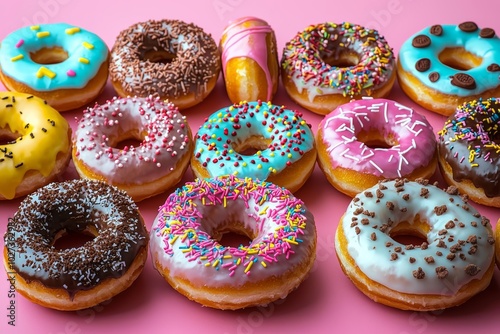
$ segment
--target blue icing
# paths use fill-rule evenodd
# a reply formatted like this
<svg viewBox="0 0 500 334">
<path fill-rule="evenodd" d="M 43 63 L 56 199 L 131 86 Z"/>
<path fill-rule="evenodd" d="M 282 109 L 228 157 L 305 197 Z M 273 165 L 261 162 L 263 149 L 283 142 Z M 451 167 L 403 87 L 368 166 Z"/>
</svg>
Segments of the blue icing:
<svg viewBox="0 0 500 334">
<path fill-rule="evenodd" d="M 242 103 L 221 109 L 212 114 L 200 128 L 196 136 L 195 151 L 195 158 L 206 168 L 212 177 L 235 174 L 239 177 L 251 177 L 264 181 L 273 173 L 279 173 L 289 165 L 301 159 L 303 154 L 314 148 L 314 138 L 311 129 L 299 113 L 270 103 L 250 102 Z M 252 155 L 244 155 L 236 152 L 234 148 L 237 143 L 244 142 L 253 136 L 261 137 L 268 143 L 267 148 Z"/>
<path fill-rule="evenodd" d="M 97 73 L 101 65 L 107 60 L 109 51 L 107 46 L 101 38 L 90 32 L 65 23 L 39 25 L 38 29 L 25 27 L 11 33 L 2 41 L 0 52 L 0 65 L 4 74 L 38 91 L 49 91 L 61 89 L 76 89 L 85 87 L 88 83 Z M 68 58 L 61 63 L 53 64 L 37 64 L 31 58 L 29 54 L 45 48 L 53 48 L 58 46 L 67 52 Z M 44 75 L 39 78 L 37 74 L 41 67 L 47 68 L 49 74 L 55 74 L 54 78 Z M 49 36 L 37 37 L 37 33 L 42 33 L 49 32 Z M 68 34 L 65 29 L 78 28 L 73 30 L 73 34 Z M 81 62 L 80 58 L 88 59 L 88 63 Z M 74 76 L 68 75 L 68 71 L 74 71 Z M 21 56 L 23 58 L 12 60 Z M 83 44 L 88 42 L 87 47 Z"/>
<path fill-rule="evenodd" d="M 427 86 L 442 93 L 465 97 L 467 96 L 480 94 L 488 90 L 496 88 L 500 85 L 500 72 L 487 71 L 488 66 L 492 64 L 500 65 L 500 39 L 496 35 L 491 38 L 483 38 L 479 36 L 480 28 L 473 32 L 464 32 L 456 25 L 442 25 L 443 32 L 439 37 L 430 33 L 431 26 L 416 33 L 402 44 L 399 54 L 399 60 L 401 65 L 404 70 L 410 73 Z M 461 48 L 483 59 L 479 66 L 466 70 L 458 70 L 450 67 L 444 64 L 438 59 L 438 55 L 446 48 Z M 465 73 L 471 76 L 475 79 L 476 87 L 473 89 L 467 89 L 456 86 L 451 83 L 451 77 L 459 73 Z M 419 35 L 425 35 L 430 38 L 430 45 L 422 48 L 412 46 L 413 38 Z M 415 65 L 418 60 L 424 58 L 430 59 L 430 68 L 423 72 L 416 70 Z M 433 72 L 438 72 L 440 77 L 436 82 L 432 82 L 428 75 Z"/>
</svg>

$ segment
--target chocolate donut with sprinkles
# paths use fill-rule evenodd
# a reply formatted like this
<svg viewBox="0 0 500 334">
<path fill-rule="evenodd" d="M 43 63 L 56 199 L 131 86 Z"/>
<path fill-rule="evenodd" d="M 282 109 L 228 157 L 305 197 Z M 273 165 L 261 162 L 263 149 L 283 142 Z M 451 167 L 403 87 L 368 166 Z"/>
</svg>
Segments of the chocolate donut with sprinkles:
<svg viewBox="0 0 500 334">
<path fill-rule="evenodd" d="M 82 177 L 104 181 L 126 191 L 136 202 L 158 194 L 174 186 L 180 181 L 188 166 L 192 154 L 193 144 L 191 131 L 186 119 L 172 103 L 166 103 L 157 98 L 149 97 L 115 98 L 101 105 L 97 104 L 93 107 L 85 109 L 79 122 L 73 140 L 73 160 L 77 171 Z M 128 145 L 120 145 L 129 141 Z"/>
<path fill-rule="evenodd" d="M 320 122 L 316 136 L 316 142 L 318 153 L 318 164 L 331 184 L 338 190 L 351 197 L 385 179 L 407 178 L 413 180 L 420 178 L 429 178 L 434 174 L 437 164 L 436 140 L 432 127 L 425 117 L 408 107 L 392 100 L 382 99 L 363 98 L 340 106 L 330 113 Z"/>
<path fill-rule="evenodd" d="M 393 307 L 405 310 L 428 311 L 448 308 L 462 304 L 489 286 L 495 269 L 495 240 L 490 222 L 468 203 L 466 196 L 461 196 L 456 187 L 450 187 L 444 191 L 422 179 L 415 181 L 398 179 L 379 183 L 354 197 L 341 219 L 336 232 L 335 243 L 336 252 L 342 269 L 358 289 L 374 301 Z M 411 236 L 424 240 L 422 242 L 402 243 L 400 238 Z"/>
<path fill-rule="evenodd" d="M 448 184 L 456 186 L 461 192 L 466 194 L 474 201 L 481 204 L 496 207 L 500 207 L 500 120 L 500 100 L 497 98 L 481 99 L 469 101 L 456 108 L 456 112 L 446 120 L 442 130 L 438 132 L 439 137 L 438 141 L 439 165 L 445 180 Z"/>
<path fill-rule="evenodd" d="M 16 273 L 16 291 L 32 301 L 46 307 L 66 311 L 79 310 L 92 307 L 113 297 L 128 288 L 141 273 L 147 258 L 149 236 L 138 208 L 131 198 L 122 191 L 103 182 L 90 180 L 72 180 L 58 183 L 51 183 L 29 195 L 23 200 L 14 216 L 8 220 L 7 231 L 4 237 L 4 264 L 7 271 Z M 68 231 L 91 234 L 95 238 L 78 247 L 58 248 L 53 244 Z"/>
<path fill-rule="evenodd" d="M 111 81 L 118 94 L 123 97 L 132 96 L 147 97 L 151 95 L 163 100 L 167 99 L 181 109 L 186 109 L 199 103 L 208 96 L 215 86 L 221 67 L 220 53 L 215 40 L 198 26 L 177 20 L 151 20 L 145 22 L 137 23 L 120 32 L 111 51 L 110 70 Z"/>
<path fill-rule="evenodd" d="M 268 103 L 258 102 L 242 102 L 219 110 L 208 117 L 195 136 L 195 145 L 194 154 L 191 160 L 191 168 L 196 176 L 200 178 L 207 178 L 225 175 L 235 175 L 239 177 L 249 177 L 258 179 L 262 181 L 266 180 L 294 192 L 304 184 L 312 172 L 315 165 L 317 153 L 314 142 L 314 137 L 310 127 L 298 112 Z"/>
<path fill-rule="evenodd" d="M 294 101 L 305 108 L 322 115 L 328 114 L 338 106 L 347 103 L 353 99 L 359 99 L 363 96 L 384 97 L 389 94 L 396 78 L 395 59 L 392 49 L 378 31 L 365 28 L 359 25 L 346 22 L 339 24 L 328 22 L 307 27 L 304 31 L 300 32 L 290 41 L 285 46 L 281 62 L 283 83 L 288 94 Z"/>
<path fill-rule="evenodd" d="M 225 177 L 189 182 L 168 197 L 164 205 L 160 208 L 151 230 L 150 250 L 154 266 L 173 288 L 190 299 L 209 307 L 220 309 L 238 309 L 246 307 L 264 305 L 285 297 L 305 279 L 312 268 L 316 252 L 316 229 L 313 217 L 302 201 L 296 198 L 287 190 L 268 182 L 261 182 L 248 178 L 238 178 L 230 175 Z M 226 231 L 247 235 L 252 241 L 248 244 L 237 247 L 225 246 L 218 241 Z"/>
</svg>

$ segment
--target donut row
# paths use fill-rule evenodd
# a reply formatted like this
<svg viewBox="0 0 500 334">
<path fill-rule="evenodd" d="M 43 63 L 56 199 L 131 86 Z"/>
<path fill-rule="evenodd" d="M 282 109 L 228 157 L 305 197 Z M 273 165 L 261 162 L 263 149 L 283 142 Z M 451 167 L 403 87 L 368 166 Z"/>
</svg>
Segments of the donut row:
<svg viewBox="0 0 500 334">
<path fill-rule="evenodd" d="M 24 27 L 8 35 L 2 42 L 0 53 L 0 78 L 7 89 L 39 96 L 59 111 L 78 108 L 94 100 L 103 89 L 109 76 L 118 96 L 158 97 L 162 100 L 167 99 L 183 110 L 201 102 L 213 90 L 222 67 L 227 94 L 233 103 L 244 101 L 271 101 L 277 90 L 280 73 L 285 88 L 291 99 L 308 110 L 324 115 L 353 99 L 361 99 L 364 95 L 378 98 L 388 96 L 397 77 L 404 92 L 413 100 L 429 110 L 449 116 L 453 113 L 456 107 L 468 101 L 499 96 L 500 90 L 500 40 L 492 28 L 478 28 L 476 23 L 468 21 L 457 25 L 436 25 L 427 27 L 411 36 L 401 47 L 397 61 L 391 47 L 378 31 L 347 22 L 311 25 L 287 42 L 279 62 L 275 33 L 268 23 L 255 17 L 244 17 L 229 23 L 223 32 L 219 45 L 198 26 L 177 20 L 148 21 L 135 24 L 120 32 L 110 52 L 104 41 L 93 33 L 81 28 L 62 23 Z"/>
<path fill-rule="evenodd" d="M 316 232 L 313 214 L 291 193 L 301 188 L 317 162 L 332 185 L 353 198 L 337 229 L 335 246 L 342 269 L 361 291 L 376 301 L 402 309 L 436 310 L 461 304 L 488 286 L 494 271 L 495 239 L 489 220 L 478 213 L 459 192 L 467 194 L 478 203 L 499 207 L 495 171 L 499 149 L 495 143 L 498 104 L 488 84 L 498 80 L 495 55 L 484 54 L 481 65 L 472 58 L 474 71 L 465 70 L 449 49 L 457 49 L 468 40 L 475 47 L 499 40 L 493 30 L 467 22 L 457 26 L 432 26 L 412 37 L 411 47 L 403 45 L 397 65 L 391 49 L 378 32 L 348 23 L 312 25 L 287 44 L 279 65 L 274 33 L 267 23 L 257 18 L 242 18 L 231 23 L 225 30 L 219 46 L 198 27 L 173 20 L 141 22 L 121 32 L 110 54 L 102 39 L 80 28 L 62 24 L 26 27 L 6 37 L 0 50 L 1 78 L 7 88 L 24 93 L 0 93 L 0 119 L 0 171 L 0 200 L 28 195 L 13 218 L 9 218 L 3 259 L 7 270 L 19 273 L 19 292 L 39 304 L 67 311 L 93 306 L 128 288 L 142 271 L 149 249 L 155 268 L 178 292 L 206 306 L 228 310 L 265 304 L 284 297 L 306 278 L 315 260 Z M 436 138 L 427 119 L 406 106 L 379 97 L 387 96 L 397 75 L 409 97 L 419 75 L 408 74 L 403 55 L 406 49 L 423 53 L 413 62 L 416 70 L 432 82 L 454 87 L 453 112 Z M 185 118 L 179 111 L 202 101 L 214 88 L 221 68 L 232 105 L 212 113 L 194 136 Z M 180 181 L 189 164 L 197 178 L 169 195 L 148 232 L 135 202 L 168 190 Z M 280 70 L 284 86 L 293 101 L 314 112 L 325 115 L 315 136 L 301 113 L 268 103 L 276 92 Z M 86 109 L 73 132 L 58 110 L 74 109 L 95 99 L 106 83 L 108 70 L 119 97 Z M 52 243 L 65 231 L 85 231 L 96 237 L 93 241 L 75 249 L 55 251 Z M 239 232 L 253 241 L 238 247 L 220 245 L 221 235 L 228 231 Z M 71 158 L 83 179 L 47 184 L 63 172 Z M 450 187 L 445 193 L 423 179 L 432 176 L 438 163 Z M 20 65 L 32 66 L 21 71 L 35 90 L 9 76 Z M 396 241 L 398 235 L 413 234 L 426 241 L 408 245 Z M 116 146 L 127 139 L 139 139 L 140 145 Z M 483 67 L 494 75 L 482 83 Z M 448 51 L 433 55 L 438 45 Z M 443 106 L 428 108 L 445 114 Z M 472 56 L 468 45 L 461 51 Z M 442 62 L 453 71 L 435 65 Z"/>
</svg>

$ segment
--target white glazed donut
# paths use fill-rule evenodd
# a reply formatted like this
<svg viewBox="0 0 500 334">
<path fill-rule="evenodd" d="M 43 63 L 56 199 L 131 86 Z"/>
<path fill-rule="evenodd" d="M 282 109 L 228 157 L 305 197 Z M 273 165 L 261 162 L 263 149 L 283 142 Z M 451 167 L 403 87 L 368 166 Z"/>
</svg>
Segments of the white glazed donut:
<svg viewBox="0 0 500 334">
<path fill-rule="evenodd" d="M 177 184 L 184 174 L 188 166 L 193 146 L 191 132 L 186 119 L 172 103 L 165 103 L 157 98 L 147 98 L 115 98 L 102 105 L 97 105 L 84 111 L 83 117 L 79 121 L 73 142 L 73 161 L 78 172 L 82 177 L 103 180 L 127 192 L 136 202 L 158 194 Z M 119 143 L 129 139 L 137 139 L 141 143 L 136 147 L 132 145 L 121 148 L 115 146 Z"/>
<path fill-rule="evenodd" d="M 337 253 L 341 266 L 345 273 L 362 292 L 372 299 L 383 304 L 402 309 L 425 311 L 430 310 L 442 309 L 461 304 L 487 287 L 492 279 L 494 267 L 495 242 L 490 222 L 460 197 L 455 187 L 448 188 L 446 192 L 422 180 L 418 182 L 402 180 L 395 180 L 382 182 L 358 195 L 353 199 L 338 226 L 335 242 Z M 405 245 L 393 239 L 402 235 L 422 236 L 426 241 L 419 245 Z"/>
<path fill-rule="evenodd" d="M 271 183 L 227 176 L 223 178 L 203 179 L 188 183 L 171 195 L 160 209 L 152 227 L 150 249 L 154 265 L 163 277 L 178 291 L 190 299 L 209 307 L 221 309 L 236 309 L 252 306 L 265 305 L 280 298 L 284 298 L 306 278 L 314 262 L 316 245 L 316 230 L 313 216 L 299 199 L 295 198 L 290 192 Z M 229 231 L 245 234 L 252 240 L 251 244 L 234 247 L 221 245 L 218 241 L 222 234 Z"/>
</svg>

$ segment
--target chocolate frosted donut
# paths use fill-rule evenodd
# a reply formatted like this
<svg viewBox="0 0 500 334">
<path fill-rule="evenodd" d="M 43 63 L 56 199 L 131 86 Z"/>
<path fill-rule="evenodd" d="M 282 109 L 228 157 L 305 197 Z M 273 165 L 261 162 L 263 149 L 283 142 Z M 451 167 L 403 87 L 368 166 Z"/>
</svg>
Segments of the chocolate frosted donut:
<svg viewBox="0 0 500 334">
<path fill-rule="evenodd" d="M 60 183 L 52 183 L 33 193 L 24 199 L 14 217 L 9 219 L 5 238 L 4 260 L 7 271 L 17 273 L 16 288 L 21 294 L 34 302 L 47 307 L 63 310 L 76 310 L 94 306 L 110 298 L 129 287 L 141 272 L 147 257 L 148 233 L 137 207 L 130 197 L 116 188 L 99 181 L 83 180 L 74 180 Z M 66 231 L 88 232 L 96 237 L 92 240 L 87 242 L 82 246 L 64 249 L 54 248 L 54 242 Z"/>
<path fill-rule="evenodd" d="M 163 99 L 167 99 L 181 109 L 190 107 L 200 102 L 212 91 L 218 78 L 221 66 L 220 54 L 216 43 L 213 38 L 199 27 L 195 25 L 176 20 L 163 20 L 161 21 L 149 21 L 135 24 L 120 32 L 112 49 L 110 67 L 110 75 L 113 85 L 120 96 L 124 97 L 131 96 L 146 97 L 150 95 Z"/>
<path fill-rule="evenodd" d="M 442 130 L 438 133 L 439 137 L 438 143 L 439 163 L 444 177 L 448 184 L 456 186 L 463 193 L 468 194 L 471 199 L 478 203 L 496 207 L 500 207 L 500 150 L 499 142 L 500 134 L 499 128 L 500 120 L 500 100 L 496 98 L 484 99 L 480 99 L 467 102 L 457 108 L 454 114 L 447 119 Z"/>
</svg>

